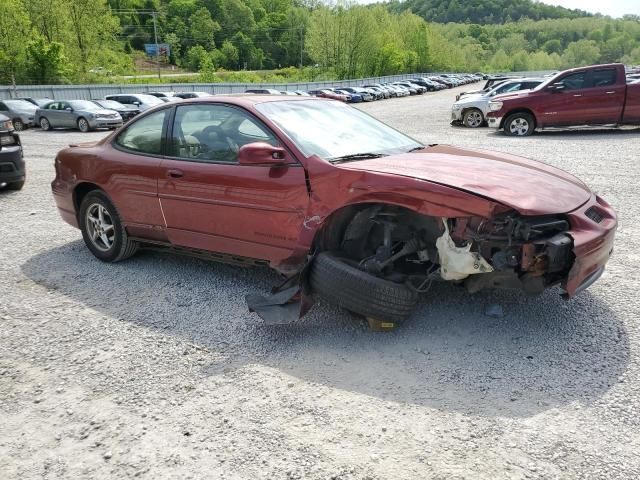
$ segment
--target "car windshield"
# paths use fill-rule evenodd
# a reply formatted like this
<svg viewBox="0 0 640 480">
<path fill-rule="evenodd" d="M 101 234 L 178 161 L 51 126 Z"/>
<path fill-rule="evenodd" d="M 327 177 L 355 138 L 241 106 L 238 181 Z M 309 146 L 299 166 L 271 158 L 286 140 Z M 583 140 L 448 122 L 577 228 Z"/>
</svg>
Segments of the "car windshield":
<svg viewBox="0 0 640 480">
<path fill-rule="evenodd" d="M 153 105 L 157 105 L 165 103 L 159 98 L 152 95 L 142 94 L 136 95 L 136 99 L 146 104 Z"/>
<path fill-rule="evenodd" d="M 5 100 L 4 102 L 10 109 L 19 111 L 22 110 L 31 111 L 37 109 L 37 107 L 31 103 L 27 101 L 23 100 Z"/>
<path fill-rule="evenodd" d="M 96 111 L 101 109 L 103 107 L 100 107 L 93 103 L 89 101 L 80 100 L 76 100 L 74 101 L 70 101 L 69 103 L 72 107 L 75 110 L 92 111 Z"/>
<path fill-rule="evenodd" d="M 126 108 L 126 107 L 118 102 L 111 100 L 101 100 L 96 102 L 97 104 L 103 108 L 112 109 L 121 109 Z"/>
<path fill-rule="evenodd" d="M 422 147 L 420 143 L 366 114 L 342 103 L 316 100 L 296 101 L 268 102 L 257 104 L 256 108 L 279 127 L 296 145 L 307 156 L 316 155 L 328 161 L 337 160 L 345 157 L 368 153 L 384 155 L 405 152 Z"/>
</svg>

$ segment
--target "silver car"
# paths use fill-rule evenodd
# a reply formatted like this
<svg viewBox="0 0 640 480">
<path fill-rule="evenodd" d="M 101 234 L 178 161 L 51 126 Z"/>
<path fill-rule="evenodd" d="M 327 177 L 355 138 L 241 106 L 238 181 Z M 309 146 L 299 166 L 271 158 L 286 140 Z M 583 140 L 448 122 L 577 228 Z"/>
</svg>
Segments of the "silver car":
<svg viewBox="0 0 640 480">
<path fill-rule="evenodd" d="M 479 94 L 470 94 L 462 97 L 452 105 L 452 112 L 451 114 L 452 124 L 460 124 L 470 128 L 477 128 L 485 125 L 486 116 L 489 110 L 489 103 L 494 96 L 505 93 L 524 91 L 537 87 L 544 80 L 540 78 L 527 78 L 521 79 L 506 81 L 497 85 L 492 89 L 485 93 Z"/>
<path fill-rule="evenodd" d="M 47 104 L 37 110 L 35 116 L 37 124 L 44 130 L 49 130 L 53 128 L 76 128 L 82 132 L 87 132 L 94 129 L 101 128 L 117 128 L 123 125 L 123 119 L 117 111 L 102 108 L 92 102 L 84 100 L 70 100 L 68 101 L 54 101 Z"/>
<path fill-rule="evenodd" d="M 26 100 L 9 99 L 7 100 L 0 101 L 0 113 L 6 116 L 12 120 L 15 131 L 21 131 L 31 126 L 35 126 L 35 112 L 39 108 Z"/>
</svg>

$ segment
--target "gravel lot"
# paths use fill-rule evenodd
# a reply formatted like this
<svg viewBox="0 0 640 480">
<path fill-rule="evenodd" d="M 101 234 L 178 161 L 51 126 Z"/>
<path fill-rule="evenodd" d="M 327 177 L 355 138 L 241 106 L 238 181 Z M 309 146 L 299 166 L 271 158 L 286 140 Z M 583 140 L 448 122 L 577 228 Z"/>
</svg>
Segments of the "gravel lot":
<svg viewBox="0 0 640 480">
<path fill-rule="evenodd" d="M 562 301 L 555 290 L 533 299 L 514 293 L 489 292 L 470 296 L 451 286 L 436 284 L 415 315 L 402 327 L 390 333 L 372 333 L 362 321 L 330 305 L 319 304 L 297 325 L 266 327 L 245 307 L 244 294 L 266 290 L 278 279 L 271 271 L 218 265 L 194 259 L 147 252 L 119 265 L 104 265 L 92 257 L 82 243 L 80 233 L 60 220 L 50 193 L 54 154 L 67 143 L 100 138 L 104 133 L 26 131 L 23 135 L 29 178 L 23 192 L 0 192 L 0 478 L 9 479 L 147 478 L 284 479 L 640 479 L 640 311 L 638 262 L 640 203 L 639 130 L 549 133 L 514 139 L 484 129 L 469 130 L 448 125 L 455 89 L 413 98 L 393 99 L 360 107 L 421 141 L 491 148 L 535 158 L 573 172 L 616 207 L 621 217 L 616 252 L 603 279 L 571 302 Z M 486 308 L 496 303 L 505 310 L 502 319 L 485 316 Z"/>
</svg>

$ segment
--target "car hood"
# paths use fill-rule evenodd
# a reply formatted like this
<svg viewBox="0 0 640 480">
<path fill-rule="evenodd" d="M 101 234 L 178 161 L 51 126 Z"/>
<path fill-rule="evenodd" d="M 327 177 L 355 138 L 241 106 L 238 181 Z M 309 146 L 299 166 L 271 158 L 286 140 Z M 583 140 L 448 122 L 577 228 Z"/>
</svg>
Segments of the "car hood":
<svg viewBox="0 0 640 480">
<path fill-rule="evenodd" d="M 493 100 L 499 100 L 499 101 L 511 99 L 512 98 L 525 97 L 529 95 L 531 91 L 531 89 L 524 89 L 518 91 L 495 95 L 492 99 Z"/>
<path fill-rule="evenodd" d="M 417 152 L 407 153 L 341 164 L 340 168 L 398 175 L 437 183 L 475 194 L 495 201 L 512 208 L 524 215 L 537 215 L 566 213 L 574 210 L 586 202 L 592 194 L 588 187 L 578 179 L 561 170 L 539 162 L 508 154 L 484 150 L 473 150 L 444 145 L 436 145 Z"/>
</svg>

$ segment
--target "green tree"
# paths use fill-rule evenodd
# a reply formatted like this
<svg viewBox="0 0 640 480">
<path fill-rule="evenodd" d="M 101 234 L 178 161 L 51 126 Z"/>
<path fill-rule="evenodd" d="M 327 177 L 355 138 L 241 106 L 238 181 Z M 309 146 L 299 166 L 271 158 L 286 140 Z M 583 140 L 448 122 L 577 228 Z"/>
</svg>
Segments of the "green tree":
<svg viewBox="0 0 640 480">
<path fill-rule="evenodd" d="M 26 51 L 27 64 L 26 71 L 33 83 L 38 84 L 51 84 L 64 83 L 71 68 L 67 59 L 64 53 L 64 47 L 61 43 L 55 42 L 47 42 L 43 37 L 28 43 Z"/>
<path fill-rule="evenodd" d="M 562 56 L 562 65 L 566 68 L 595 64 L 600 56 L 600 50 L 595 41 L 583 39 L 570 43 Z"/>
</svg>

